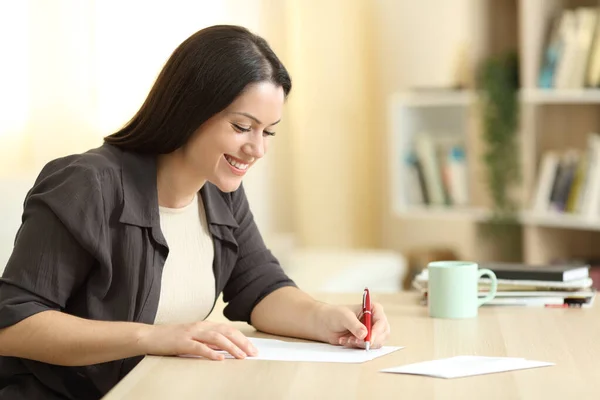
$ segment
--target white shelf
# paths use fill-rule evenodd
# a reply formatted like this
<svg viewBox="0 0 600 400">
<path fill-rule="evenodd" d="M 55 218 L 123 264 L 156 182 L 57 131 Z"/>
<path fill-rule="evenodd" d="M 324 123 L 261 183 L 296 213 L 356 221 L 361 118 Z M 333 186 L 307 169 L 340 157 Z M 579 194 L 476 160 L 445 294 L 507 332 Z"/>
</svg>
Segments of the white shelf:
<svg viewBox="0 0 600 400">
<path fill-rule="evenodd" d="M 397 103 L 407 107 L 429 107 L 452 106 L 468 106 L 476 100 L 476 96 L 474 92 L 465 90 L 458 90 L 454 91 L 450 90 L 446 91 L 425 90 L 423 91 L 410 91 L 396 94 L 394 99 Z"/>
<path fill-rule="evenodd" d="M 600 231 L 600 218 L 595 218 L 585 217 L 580 215 L 555 213 L 540 214 L 529 211 L 529 212 L 522 212 L 521 220 L 525 225 L 555 228 L 559 228 L 583 230 L 594 231 Z"/>
<path fill-rule="evenodd" d="M 456 221 L 460 220 L 472 222 L 482 222 L 490 219 L 492 215 L 491 211 L 483 208 L 465 208 L 413 206 L 397 210 L 397 214 L 400 218 L 407 219 L 451 220 Z M 596 231 L 600 231 L 600 218 L 590 218 L 579 215 L 558 213 L 550 213 L 542 214 L 529 211 L 522 211 L 519 216 L 520 222 L 525 225 L 552 228 L 574 229 L 579 230 Z"/>
<path fill-rule="evenodd" d="M 520 100 L 526 103 L 537 104 L 600 104 L 600 89 L 522 89 L 520 92 Z M 464 90 L 462 91 L 427 91 L 419 92 L 419 91 L 400 93 L 395 96 L 395 100 L 400 104 L 407 107 L 429 107 L 452 106 L 468 106 L 474 103 L 477 99 L 477 92 Z"/>
<path fill-rule="evenodd" d="M 574 89 L 568 90 L 546 89 L 524 89 L 520 93 L 522 101 L 526 103 L 539 104 L 600 104 L 600 89 Z"/>
<path fill-rule="evenodd" d="M 482 221 L 491 217 L 491 213 L 487 210 L 482 208 L 461 208 L 437 206 L 438 207 L 416 206 L 399 209 L 396 214 L 401 218 L 406 219 L 431 219 L 454 220 Z"/>
</svg>

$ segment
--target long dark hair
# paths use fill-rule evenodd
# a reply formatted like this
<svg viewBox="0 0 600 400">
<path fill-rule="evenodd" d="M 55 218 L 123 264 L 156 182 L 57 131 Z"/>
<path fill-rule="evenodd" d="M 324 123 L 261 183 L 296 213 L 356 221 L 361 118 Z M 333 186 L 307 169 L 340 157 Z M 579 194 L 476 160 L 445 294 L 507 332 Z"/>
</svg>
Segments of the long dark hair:
<svg viewBox="0 0 600 400">
<path fill-rule="evenodd" d="M 104 138 L 105 142 L 116 146 L 124 150 L 153 154 L 167 154 L 184 145 L 192 134 L 208 119 L 224 109 L 237 98 L 250 83 L 268 81 L 282 87 L 286 98 L 291 89 L 291 79 L 286 69 L 265 40 L 242 27 L 227 25 L 217 25 L 200 30 L 180 44 L 170 57 L 161 71 L 142 106 L 132 119 L 120 130 Z"/>
</svg>

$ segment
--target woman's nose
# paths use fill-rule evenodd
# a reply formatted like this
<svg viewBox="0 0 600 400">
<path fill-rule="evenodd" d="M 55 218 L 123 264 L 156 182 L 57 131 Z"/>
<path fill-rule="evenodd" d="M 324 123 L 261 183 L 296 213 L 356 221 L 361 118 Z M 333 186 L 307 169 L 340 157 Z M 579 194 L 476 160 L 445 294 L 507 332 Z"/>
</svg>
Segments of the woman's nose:
<svg viewBox="0 0 600 400">
<path fill-rule="evenodd" d="M 253 157 L 258 159 L 263 157 L 265 153 L 265 145 L 264 140 L 262 135 L 255 135 L 249 142 L 244 145 L 243 149 L 245 153 Z"/>
</svg>

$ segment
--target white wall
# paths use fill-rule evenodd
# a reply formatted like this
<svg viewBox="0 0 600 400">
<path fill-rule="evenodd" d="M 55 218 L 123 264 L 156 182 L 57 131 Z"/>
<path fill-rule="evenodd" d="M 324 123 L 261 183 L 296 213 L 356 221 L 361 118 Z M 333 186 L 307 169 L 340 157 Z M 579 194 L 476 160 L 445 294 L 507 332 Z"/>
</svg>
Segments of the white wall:
<svg viewBox="0 0 600 400">
<path fill-rule="evenodd" d="M 375 10 L 376 34 L 374 44 L 379 52 L 378 67 L 379 84 L 385 91 L 392 92 L 416 86 L 433 87 L 443 87 L 452 86 L 454 82 L 460 47 L 468 49 L 467 55 L 470 61 L 474 62 L 480 57 L 486 39 L 480 26 L 485 21 L 483 17 L 486 9 L 486 2 L 481 0 L 422 0 L 416 1 L 400 0 L 379 0 L 372 3 Z"/>
</svg>

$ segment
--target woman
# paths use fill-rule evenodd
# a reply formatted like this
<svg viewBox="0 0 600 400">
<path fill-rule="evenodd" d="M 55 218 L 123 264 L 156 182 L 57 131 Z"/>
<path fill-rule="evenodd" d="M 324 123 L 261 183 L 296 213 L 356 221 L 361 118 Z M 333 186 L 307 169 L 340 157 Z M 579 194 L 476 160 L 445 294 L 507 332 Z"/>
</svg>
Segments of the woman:
<svg viewBox="0 0 600 400">
<path fill-rule="evenodd" d="M 102 147 L 47 163 L 25 200 L 22 224 L 16 238 L 14 250 L 0 283 L 0 399 L 87 399 L 100 398 L 139 362 L 144 355 L 175 355 L 192 354 L 220 361 L 224 356 L 214 349 L 223 349 L 239 359 L 257 352 L 243 334 L 227 325 L 204 321 L 221 291 L 227 305 L 223 313 L 230 320 L 245 321 L 264 332 L 343 345 L 362 347 L 367 328 L 356 318 L 360 306 L 344 307 L 317 302 L 296 287 L 266 248 L 254 222 L 241 182 L 245 172 L 264 156 L 292 84 L 286 70 L 264 40 L 237 26 L 212 26 L 191 36 L 174 51 L 137 114 L 123 129 L 105 138 Z M 390 330 L 381 306 L 375 304 L 372 347 L 380 347 Z"/>
</svg>

